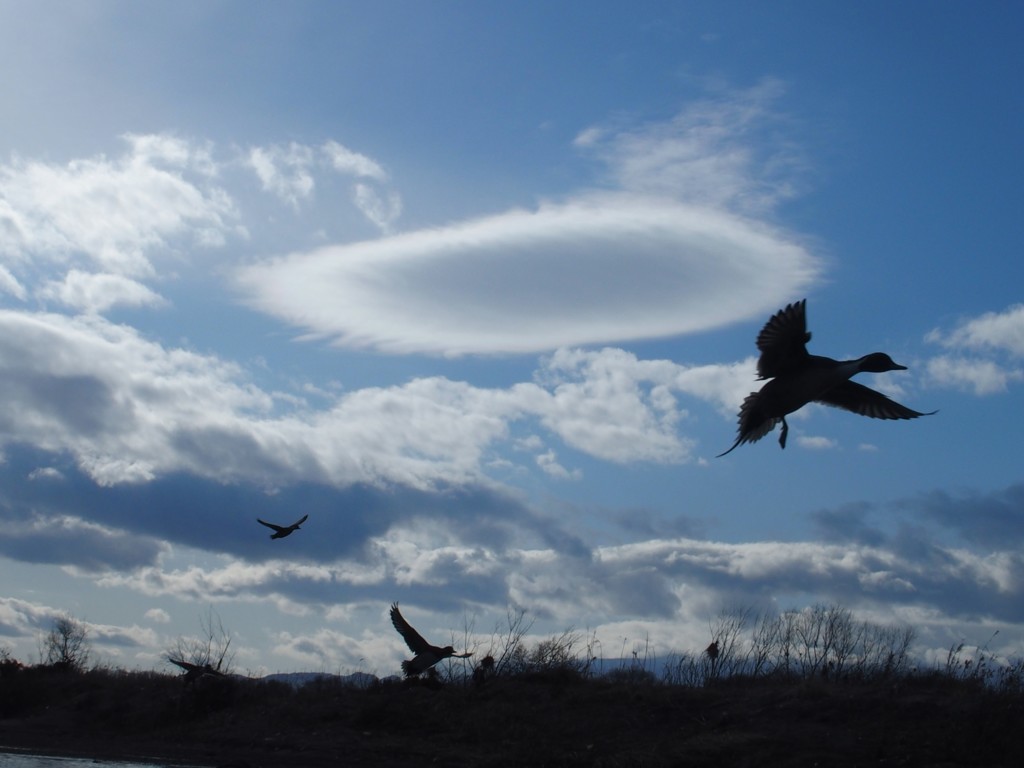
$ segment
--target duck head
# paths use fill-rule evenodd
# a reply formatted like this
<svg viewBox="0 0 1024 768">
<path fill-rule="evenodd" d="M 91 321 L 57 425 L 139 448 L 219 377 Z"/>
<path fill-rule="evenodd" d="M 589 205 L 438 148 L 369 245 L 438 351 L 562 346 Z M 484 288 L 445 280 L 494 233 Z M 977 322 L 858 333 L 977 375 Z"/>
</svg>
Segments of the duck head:
<svg viewBox="0 0 1024 768">
<path fill-rule="evenodd" d="M 889 355 L 880 352 L 876 352 L 865 356 L 860 359 L 859 370 L 865 372 L 871 372 L 878 373 L 896 370 L 907 370 L 906 366 L 900 365 L 894 362 Z"/>
</svg>

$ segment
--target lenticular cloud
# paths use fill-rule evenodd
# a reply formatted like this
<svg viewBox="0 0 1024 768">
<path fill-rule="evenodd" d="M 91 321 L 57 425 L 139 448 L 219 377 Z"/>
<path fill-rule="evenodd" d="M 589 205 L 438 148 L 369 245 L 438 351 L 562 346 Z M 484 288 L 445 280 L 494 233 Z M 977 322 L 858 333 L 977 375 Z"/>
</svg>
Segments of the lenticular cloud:
<svg viewBox="0 0 1024 768">
<path fill-rule="evenodd" d="M 479 353 L 531 353 L 564 346 L 660 337 L 704 330 L 747 316 L 764 314 L 806 287 L 818 272 L 816 259 L 788 234 L 734 214 L 666 199 L 608 193 L 529 211 L 519 210 L 446 226 L 296 254 L 243 269 L 237 277 L 252 306 L 277 316 L 315 336 L 346 346 L 375 348 L 386 352 L 455 355 Z"/>
</svg>

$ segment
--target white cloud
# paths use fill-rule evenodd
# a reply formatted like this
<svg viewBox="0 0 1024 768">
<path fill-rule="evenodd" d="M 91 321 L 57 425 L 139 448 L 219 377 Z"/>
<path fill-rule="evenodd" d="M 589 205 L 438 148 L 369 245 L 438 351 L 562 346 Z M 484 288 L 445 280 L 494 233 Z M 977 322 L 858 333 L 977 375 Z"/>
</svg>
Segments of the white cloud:
<svg viewBox="0 0 1024 768">
<path fill-rule="evenodd" d="M 213 144 L 161 134 L 125 134 L 124 151 L 115 156 L 99 155 L 59 162 L 15 158 L 0 165 L 0 291 L 25 302 L 32 294 L 45 301 L 57 301 L 75 311 L 100 314 L 115 306 L 156 306 L 165 302 L 146 282 L 160 275 L 160 257 L 181 258 L 189 247 L 214 248 L 225 246 L 230 236 L 247 236 L 235 198 L 220 181 L 223 164 L 215 158 Z M 386 231 L 402 211 L 398 193 L 381 187 L 388 177 L 377 163 L 332 141 L 320 148 L 296 144 L 250 148 L 242 162 L 253 170 L 264 188 L 295 208 L 314 195 L 317 174 L 330 171 L 360 178 L 352 189 L 352 204 L 379 228 Z M 236 156 L 226 166 L 238 166 Z"/>
<path fill-rule="evenodd" d="M 760 316 L 809 285 L 817 274 L 817 261 L 793 239 L 762 224 L 716 210 L 693 207 L 668 200 L 621 195 L 595 195 L 530 211 L 515 211 L 444 227 L 298 254 L 242 269 L 237 278 L 255 307 L 339 344 L 390 351 L 447 354 L 544 351 L 567 345 L 656 337 L 705 330 L 747 316 Z"/>
<path fill-rule="evenodd" d="M 542 422 L 569 444 L 594 456 L 617 462 L 641 460 L 664 462 L 680 461 L 688 458 L 694 442 L 680 437 L 676 429 L 679 412 L 667 386 L 683 368 L 669 361 L 640 361 L 632 354 L 616 348 L 598 351 L 560 350 L 546 361 L 539 380 L 552 388 L 551 398 L 539 411 Z"/>
<path fill-rule="evenodd" d="M 38 641 L 39 636 L 50 629 L 57 618 L 68 615 L 66 610 L 9 597 L 0 597 L 0 634 L 15 639 Z M 88 644 L 104 654 L 120 655 L 122 648 L 145 648 L 156 649 L 160 647 L 161 637 L 151 629 L 135 625 L 123 626 L 95 623 L 72 615 L 73 619 L 85 628 Z M 27 649 L 29 643 L 23 641 L 22 647 Z M 23 655 L 22 661 L 29 661 Z"/>
<path fill-rule="evenodd" d="M 116 653 L 118 648 L 129 647 L 152 648 L 158 646 L 161 639 L 160 635 L 151 628 L 143 627 L 134 624 L 130 626 L 111 625 L 83 622 L 87 629 L 89 641 L 108 653 Z"/>
<path fill-rule="evenodd" d="M 179 350 L 168 350 L 145 340 L 131 328 L 112 324 L 95 316 L 68 317 L 51 314 L 29 314 L 0 310 L 0 392 L 0 419 L 5 434 L 18 436 L 18 441 L 54 452 L 69 451 L 98 483 L 151 479 L 156 472 L 176 469 L 199 469 L 204 459 L 193 452 L 205 437 L 212 450 L 254 411 L 265 411 L 272 407 L 272 398 L 239 381 L 240 370 L 213 358 Z M 255 435 L 235 434 L 236 448 L 250 454 Z M 229 460 L 226 472 L 237 472 L 240 465 Z"/>
<path fill-rule="evenodd" d="M 1006 391 L 1010 383 L 1024 380 L 1024 371 L 1017 369 L 1009 369 L 991 360 L 944 355 L 928 360 L 926 374 L 931 383 L 941 386 L 947 386 L 970 391 L 980 396 Z"/>
<path fill-rule="evenodd" d="M 247 563 L 236 560 L 213 568 L 205 568 L 195 565 L 180 569 L 167 570 L 159 566 L 151 566 L 123 572 L 107 572 L 96 578 L 96 584 L 105 587 L 127 587 L 151 597 L 173 596 L 179 599 L 212 602 L 239 599 L 252 601 L 269 600 L 286 612 L 297 614 L 306 610 L 303 604 L 297 603 L 294 609 L 287 606 L 290 601 L 283 593 L 295 594 L 294 584 L 301 584 L 307 589 L 314 585 L 337 584 L 354 587 L 383 583 L 386 574 L 379 568 L 371 568 L 372 580 L 366 577 L 367 567 L 359 563 L 341 561 L 331 564 L 313 565 L 282 561 L 270 561 L 263 563 Z"/>
<path fill-rule="evenodd" d="M 73 309 L 88 313 L 101 314 L 114 306 L 161 306 L 167 303 L 164 298 L 138 281 L 117 274 L 89 273 L 72 268 L 64 277 L 62 281 L 52 281 L 42 286 L 38 293 L 40 298 L 55 300 Z"/>
<path fill-rule="evenodd" d="M 156 623 L 166 624 L 170 622 L 170 616 L 165 610 L 158 608 L 153 608 L 146 611 L 144 615 L 149 620 Z"/>
<path fill-rule="evenodd" d="M 1024 357 L 1024 305 L 1017 304 L 1002 312 L 989 312 L 975 318 L 964 321 L 948 333 L 936 328 L 926 334 L 926 340 L 950 349 L 953 353 L 932 358 L 927 365 L 927 376 L 932 384 L 971 391 L 978 397 L 1006 391 L 1011 383 L 1024 381 L 1024 369 L 1007 363 L 1006 355 L 1015 358 Z"/>
<path fill-rule="evenodd" d="M 264 190 L 274 194 L 297 209 L 301 202 L 311 197 L 315 188 L 315 183 L 311 168 L 314 162 L 314 154 L 311 148 L 293 142 L 288 147 L 272 146 L 251 148 L 248 155 L 248 163 L 259 178 Z"/>
<path fill-rule="evenodd" d="M 372 179 L 379 182 L 387 181 L 387 174 L 377 162 L 362 154 L 355 152 L 332 140 L 325 143 L 322 149 L 329 159 L 334 169 L 340 173 L 353 176 Z"/>
<path fill-rule="evenodd" d="M 944 346 L 955 349 L 990 350 L 1003 351 L 1018 357 L 1024 357 L 1024 304 L 1017 304 L 1000 313 L 990 312 L 962 323 L 947 335 L 936 328 L 927 335 L 927 340 L 940 343 Z"/>
<path fill-rule="evenodd" d="M 41 480 L 59 481 L 64 479 L 63 473 L 55 467 L 41 467 L 33 470 L 28 474 L 28 479 L 32 481 Z"/>
<path fill-rule="evenodd" d="M 570 471 L 558 462 L 557 455 L 554 450 L 549 450 L 536 456 L 535 459 L 537 464 L 546 474 L 559 479 L 574 480 L 578 480 L 582 478 L 582 471 L 575 469 Z"/>
<path fill-rule="evenodd" d="M 221 243 L 238 215 L 233 203 L 225 191 L 208 183 L 215 171 L 208 148 L 164 135 L 144 136 L 124 136 L 130 150 L 113 160 L 102 155 L 61 164 L 17 159 L 0 167 L 0 254 L 15 271 L 29 261 L 41 258 L 60 265 L 82 261 L 105 272 L 139 278 L 153 275 L 152 252 L 169 247 L 175 238 L 189 236 L 199 244 Z"/>
<path fill-rule="evenodd" d="M 676 388 L 693 396 L 714 404 L 722 415 L 732 419 L 737 417 L 739 406 L 748 394 L 759 386 L 756 380 L 756 358 L 749 357 L 741 361 L 730 364 L 717 364 L 687 367 L 679 366 L 673 381 Z"/>
<path fill-rule="evenodd" d="M 801 447 L 813 450 L 824 450 L 836 448 L 838 444 L 835 440 L 830 438 L 817 436 L 799 436 L 796 441 Z"/>
<path fill-rule="evenodd" d="M 595 351 L 561 350 L 543 360 L 534 381 L 487 389 L 441 377 L 414 379 L 403 384 L 324 395 L 328 402 L 318 409 L 300 401 L 289 403 L 253 385 L 243 369 L 217 358 L 153 343 L 131 328 L 88 315 L 75 317 L 0 311 L 0 426 L 21 443 L 74 456 L 79 468 L 100 484 L 143 482 L 181 470 L 221 481 L 245 479 L 263 486 L 302 480 L 344 486 L 354 483 L 399 484 L 419 488 L 483 480 L 503 447 L 543 454 L 545 445 L 535 433 L 541 427 L 583 453 L 612 462 L 685 462 L 693 457 L 694 441 L 682 433 L 687 415 L 676 400 L 680 394 L 706 399 L 723 407 L 728 393 L 741 392 L 752 375 L 752 365 L 687 367 L 667 360 L 643 360 L 618 348 Z M 522 422 L 534 439 L 525 441 L 509 433 L 513 422 Z M 538 464 L 544 471 L 560 471 L 553 457 Z"/>
<path fill-rule="evenodd" d="M 27 297 L 27 292 L 24 287 L 7 268 L 0 264 L 0 290 L 20 300 L 24 301 Z"/>
<path fill-rule="evenodd" d="M 4 630 L 2 634 L 9 636 L 21 635 L 26 636 L 33 636 L 51 621 L 62 613 L 60 610 L 48 606 L 35 604 L 12 597 L 0 597 L 0 627 Z"/>
</svg>

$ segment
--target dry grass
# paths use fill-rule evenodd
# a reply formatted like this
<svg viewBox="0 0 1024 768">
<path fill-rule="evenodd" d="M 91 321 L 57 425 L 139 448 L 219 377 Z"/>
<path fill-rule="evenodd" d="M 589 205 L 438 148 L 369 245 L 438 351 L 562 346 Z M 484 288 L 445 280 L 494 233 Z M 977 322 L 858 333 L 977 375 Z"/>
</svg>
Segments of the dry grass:
<svg viewBox="0 0 1024 768">
<path fill-rule="evenodd" d="M 55 753 L 243 768 L 350 766 L 771 766 L 958 765 L 1015 766 L 1024 763 L 1024 662 L 996 658 L 983 647 L 968 654 L 961 643 L 951 647 L 945 664 L 922 673 L 912 668 L 908 651 L 914 633 L 906 627 L 885 627 L 857 621 L 843 608 L 823 605 L 774 617 L 754 617 L 747 611 L 726 611 L 709 626 L 713 649 L 657 661 L 646 644 L 633 648 L 631 663 L 603 672 L 596 637 L 569 629 L 528 648 L 524 612 L 513 612 L 471 661 L 445 662 L 434 675 L 405 683 L 393 678 L 358 689 L 328 675 L 300 687 L 240 677 L 205 677 L 190 686 L 170 675 L 109 669 L 77 670 L 67 666 L 24 667 L 0 653 L 0 744 Z"/>
<path fill-rule="evenodd" d="M 608 678 L 584 675 L 569 668 L 492 678 L 483 685 L 385 682 L 359 690 L 327 678 L 299 688 L 243 678 L 209 679 L 188 688 L 173 676 L 113 670 L 58 673 L 39 667 L 21 670 L 0 680 L 0 698 L 9 703 L 0 719 L 0 744 L 101 757 L 160 757 L 198 764 L 247 766 L 406 765 L 489 766 L 687 766 L 908 765 L 1019 765 L 1024 758 L 1024 744 L 1018 735 L 1024 714 L 1023 695 L 938 671 L 881 680 L 732 676 L 697 687 L 665 683 L 649 674 L 621 673 Z"/>
</svg>

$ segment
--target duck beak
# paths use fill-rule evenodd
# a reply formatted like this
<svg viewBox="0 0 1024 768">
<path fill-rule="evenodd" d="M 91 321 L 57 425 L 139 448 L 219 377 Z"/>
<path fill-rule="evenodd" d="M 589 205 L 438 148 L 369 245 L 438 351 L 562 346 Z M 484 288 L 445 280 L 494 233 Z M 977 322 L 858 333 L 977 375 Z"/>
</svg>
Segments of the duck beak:
<svg viewBox="0 0 1024 768">
<path fill-rule="evenodd" d="M 908 370 L 907 366 L 900 365 L 894 362 L 893 363 L 893 370 Z"/>
</svg>

